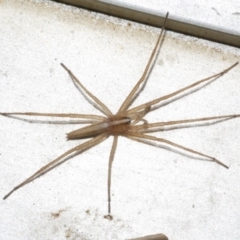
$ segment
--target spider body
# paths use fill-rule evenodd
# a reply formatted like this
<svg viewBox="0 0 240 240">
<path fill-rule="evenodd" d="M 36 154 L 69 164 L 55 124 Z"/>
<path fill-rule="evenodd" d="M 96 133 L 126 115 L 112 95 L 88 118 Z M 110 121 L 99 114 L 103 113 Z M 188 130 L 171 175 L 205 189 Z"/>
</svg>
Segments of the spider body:
<svg viewBox="0 0 240 240">
<path fill-rule="evenodd" d="M 82 128 L 78 129 L 67 134 L 67 138 L 68 140 L 86 138 L 93 137 L 100 134 L 104 132 L 108 132 L 108 135 L 114 135 L 112 136 L 119 135 L 123 135 L 128 132 L 131 119 L 127 117 L 117 116 L 119 115 L 114 115 L 104 120 Z"/>
</svg>

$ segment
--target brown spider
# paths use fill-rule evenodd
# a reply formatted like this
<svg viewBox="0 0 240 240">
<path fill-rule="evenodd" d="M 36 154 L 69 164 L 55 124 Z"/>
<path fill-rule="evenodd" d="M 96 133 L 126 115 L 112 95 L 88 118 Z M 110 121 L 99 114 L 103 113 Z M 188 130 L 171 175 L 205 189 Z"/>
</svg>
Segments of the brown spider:
<svg viewBox="0 0 240 240">
<path fill-rule="evenodd" d="M 71 132 L 67 134 L 67 140 L 76 139 L 91 138 L 91 139 L 69 150 L 46 165 L 41 168 L 31 176 L 11 190 L 3 199 L 7 199 L 10 195 L 18 189 L 54 168 L 65 161 L 97 145 L 105 140 L 112 135 L 113 141 L 109 159 L 108 172 L 108 215 L 104 217 L 111 219 L 111 176 L 112 166 L 119 136 L 122 136 L 138 142 L 149 144 L 156 142 L 167 145 L 171 149 L 176 148 L 195 155 L 204 159 L 212 161 L 226 168 L 229 167 L 222 162 L 211 156 L 202 153 L 165 139 L 152 136 L 145 133 L 151 132 L 162 131 L 166 128 L 171 129 L 182 127 L 190 124 L 201 125 L 208 123 L 212 124 L 233 118 L 240 117 L 240 114 L 207 117 L 192 119 L 186 119 L 174 121 L 150 123 L 144 118 L 149 112 L 159 108 L 158 104 L 165 101 L 172 102 L 197 90 L 217 79 L 225 74 L 237 65 L 238 62 L 221 72 L 193 83 L 190 85 L 171 93 L 140 105 L 136 107 L 130 108 L 131 105 L 143 88 L 154 65 L 155 60 L 162 41 L 168 15 L 167 14 L 161 31 L 156 44 L 149 59 L 142 76 L 131 91 L 115 115 L 112 113 L 107 106 L 102 103 L 99 99 L 86 89 L 83 85 L 64 64 L 61 63 L 62 67 L 67 71 L 75 85 L 79 90 L 93 105 L 97 109 L 102 112 L 105 116 L 85 114 L 46 113 L 30 112 L 1 112 L 0 115 L 11 117 L 28 121 L 20 116 L 35 116 L 71 118 L 76 119 L 82 119 L 82 123 L 88 123 L 89 125 Z"/>
</svg>

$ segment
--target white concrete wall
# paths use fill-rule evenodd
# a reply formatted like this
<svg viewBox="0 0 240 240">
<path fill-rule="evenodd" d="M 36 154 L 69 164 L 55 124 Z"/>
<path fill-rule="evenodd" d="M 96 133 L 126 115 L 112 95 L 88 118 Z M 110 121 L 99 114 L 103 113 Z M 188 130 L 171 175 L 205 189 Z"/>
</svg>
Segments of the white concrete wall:
<svg viewBox="0 0 240 240">
<path fill-rule="evenodd" d="M 5 201 L 0 200 L 0 239 L 125 239 L 163 232 L 172 240 L 187 239 L 240 239 L 240 193 L 239 189 L 240 175 L 240 139 L 239 118 L 212 126 L 177 130 L 153 134 L 187 146 L 220 159 L 230 166 L 229 170 L 210 162 L 194 160 L 170 151 L 145 145 L 120 138 L 113 167 L 112 202 L 113 221 L 108 221 L 102 217 L 107 213 L 107 166 L 112 140 L 110 139 L 83 154 L 72 159 L 16 192 Z M 80 94 L 73 85 L 68 75 L 60 65 L 61 61 L 70 68 L 86 87 L 115 112 L 140 77 L 155 43 L 160 30 L 119 19 L 62 5 L 48 1 L 11 1 L 3 0 L 0 5 L 0 112 L 21 111 L 80 113 L 99 114 Z M 240 59 L 239 49 L 189 37 L 168 31 L 154 69 L 144 90 L 133 105 L 135 106 L 176 90 L 193 82 L 221 71 Z M 66 141 L 65 134 L 79 127 L 78 125 L 58 125 L 32 124 L 0 116 L 0 196 L 2 197 L 15 186 L 46 164 L 61 154 L 83 141 Z M 149 114 L 147 119 L 151 122 L 240 113 L 240 65 L 225 76 L 203 89 Z M 230 4 L 225 9 L 229 12 L 234 6 Z"/>
</svg>

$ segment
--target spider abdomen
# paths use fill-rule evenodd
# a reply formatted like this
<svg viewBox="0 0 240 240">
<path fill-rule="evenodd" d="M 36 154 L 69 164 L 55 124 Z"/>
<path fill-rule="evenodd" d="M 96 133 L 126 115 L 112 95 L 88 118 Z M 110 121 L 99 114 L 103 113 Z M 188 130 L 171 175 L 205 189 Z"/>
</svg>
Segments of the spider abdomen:
<svg viewBox="0 0 240 240">
<path fill-rule="evenodd" d="M 119 116 L 113 115 L 112 117 L 108 118 L 106 118 L 106 120 L 100 122 L 94 123 L 90 125 L 73 131 L 67 134 L 67 139 L 70 140 L 76 139 L 87 138 L 95 136 L 100 134 L 104 132 L 108 132 L 110 136 L 111 135 L 118 135 L 123 133 L 128 130 L 128 127 L 131 120 L 127 117 L 123 117 L 119 118 Z"/>
</svg>

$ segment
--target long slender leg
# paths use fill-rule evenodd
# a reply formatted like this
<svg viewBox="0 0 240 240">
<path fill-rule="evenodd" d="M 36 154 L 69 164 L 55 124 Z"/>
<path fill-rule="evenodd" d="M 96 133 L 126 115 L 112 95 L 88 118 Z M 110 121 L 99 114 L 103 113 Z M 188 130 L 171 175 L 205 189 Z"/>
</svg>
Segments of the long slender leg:
<svg viewBox="0 0 240 240">
<path fill-rule="evenodd" d="M 107 116 L 111 116 L 112 114 L 112 113 L 106 105 L 102 103 L 99 99 L 86 89 L 83 85 L 74 75 L 62 62 L 61 65 L 68 73 L 72 79 L 72 80 L 75 85 L 80 91 L 83 95 L 84 97 L 84 95 L 81 90 L 81 89 L 94 101 L 93 103 L 91 102 L 95 108 L 99 110 Z"/>
<path fill-rule="evenodd" d="M 187 86 L 176 91 L 172 93 L 161 97 L 156 99 L 140 105 L 131 109 L 127 110 L 127 114 L 129 114 L 140 111 L 143 109 L 145 109 L 150 106 L 154 105 L 162 101 L 167 100 L 180 94 L 181 93 L 185 92 L 190 89 L 199 85 L 203 83 L 209 82 L 217 79 L 225 74 L 233 68 L 239 63 L 237 62 L 231 66 L 223 71 L 221 72 L 204 79 L 201 80 Z"/>
<path fill-rule="evenodd" d="M 110 219 L 112 219 L 111 212 L 111 183 L 112 169 L 112 165 L 114 158 L 114 157 L 116 150 L 118 138 L 118 136 L 114 136 L 113 142 L 110 154 L 108 168 L 108 187 L 107 185 L 108 189 L 108 215 L 104 217 Z"/>
<path fill-rule="evenodd" d="M 0 115 L 12 118 L 19 120 L 28 122 L 33 123 L 39 123 L 60 124 L 70 124 L 75 123 L 73 124 L 80 123 L 78 124 L 96 123 L 96 122 L 105 120 L 106 118 L 102 116 L 96 115 L 87 114 L 63 113 L 49 113 L 29 112 L 0 112 Z M 42 120 L 35 120 L 31 118 L 33 117 L 46 117 L 46 119 Z M 63 118 L 63 120 L 54 120 L 50 118 Z M 75 119 L 77 120 L 67 121 L 66 118 Z"/>
<path fill-rule="evenodd" d="M 202 157 L 208 158 L 208 159 L 213 161 L 222 166 L 228 169 L 229 167 L 219 160 L 213 157 L 202 153 L 189 148 L 185 147 L 181 145 L 170 141 L 162 138 L 159 138 L 152 136 L 140 133 L 134 133 L 132 132 L 125 136 L 133 140 L 144 143 L 146 143 L 142 140 L 145 139 L 159 142 L 164 143 L 173 147 L 175 147 L 184 150 L 184 151 L 192 153 Z"/>
<path fill-rule="evenodd" d="M 191 119 L 178 120 L 174 121 L 163 122 L 151 123 L 147 123 L 139 125 L 131 126 L 128 128 L 132 131 L 137 131 L 143 133 L 151 132 L 162 131 L 166 129 L 163 127 L 170 126 L 176 126 L 176 128 L 181 126 L 181 124 L 192 123 L 198 123 L 212 121 L 221 121 L 228 120 L 234 118 L 240 117 L 240 114 L 232 114 L 234 115 L 229 115 L 217 116 L 201 118 Z M 173 129 L 175 128 L 170 128 Z"/>
<path fill-rule="evenodd" d="M 67 118 L 65 117 L 74 118 L 80 118 L 96 120 L 104 120 L 105 118 L 105 117 L 97 115 L 85 114 L 65 113 L 48 113 L 30 112 L 0 112 L 0 115 L 6 116 L 15 115 L 21 115 L 34 116 L 38 116 L 55 117 L 60 117 Z"/>
<path fill-rule="evenodd" d="M 153 65 L 154 62 L 157 55 L 158 49 L 159 49 L 163 34 L 164 30 L 165 30 L 166 22 L 168 17 L 168 13 L 167 13 L 162 27 L 161 32 L 159 36 L 155 46 L 150 57 L 143 73 L 141 77 L 128 96 L 121 106 L 118 112 L 122 112 L 126 110 L 128 108 L 132 101 L 136 92 L 137 92 L 141 84 L 145 82 L 143 81 L 146 81 L 148 76 L 151 72 Z"/>
<path fill-rule="evenodd" d="M 81 144 L 80 145 L 69 150 L 46 165 L 41 168 L 36 172 L 24 181 L 12 189 L 9 193 L 5 195 L 3 199 L 5 200 L 6 199 L 14 192 L 20 188 L 46 173 L 56 167 L 62 163 L 79 154 L 95 146 L 105 140 L 108 136 L 107 132 L 102 134 L 92 139 Z M 74 154 L 72 157 L 71 154 Z"/>
</svg>

